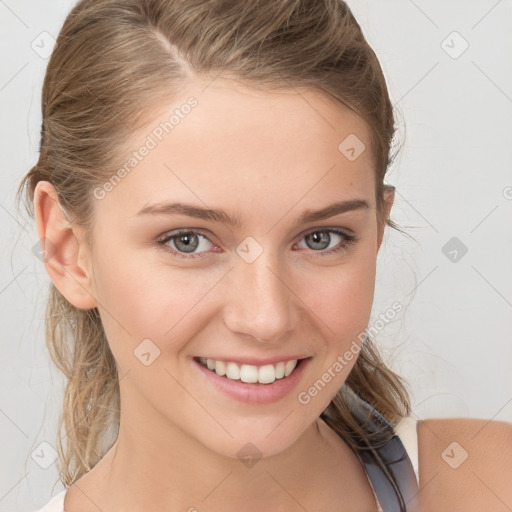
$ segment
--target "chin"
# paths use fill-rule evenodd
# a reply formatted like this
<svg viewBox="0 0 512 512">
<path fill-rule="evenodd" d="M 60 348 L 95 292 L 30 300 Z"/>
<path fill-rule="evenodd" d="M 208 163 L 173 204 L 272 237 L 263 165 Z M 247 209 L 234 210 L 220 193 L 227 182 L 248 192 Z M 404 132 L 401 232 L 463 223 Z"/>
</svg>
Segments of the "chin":
<svg viewBox="0 0 512 512">
<path fill-rule="evenodd" d="M 203 445 L 223 456 L 238 459 L 248 466 L 247 460 L 254 460 L 271 457 L 280 454 L 294 444 L 315 421 L 317 416 L 307 423 L 304 418 L 297 422 L 299 412 L 305 413 L 301 409 L 293 411 L 291 409 L 277 416 L 272 414 L 260 420 L 253 418 L 244 418 L 239 421 L 235 419 L 229 426 L 225 421 L 223 425 L 226 430 L 219 426 L 216 432 L 204 439 L 204 432 L 200 433 L 201 441 Z"/>
</svg>

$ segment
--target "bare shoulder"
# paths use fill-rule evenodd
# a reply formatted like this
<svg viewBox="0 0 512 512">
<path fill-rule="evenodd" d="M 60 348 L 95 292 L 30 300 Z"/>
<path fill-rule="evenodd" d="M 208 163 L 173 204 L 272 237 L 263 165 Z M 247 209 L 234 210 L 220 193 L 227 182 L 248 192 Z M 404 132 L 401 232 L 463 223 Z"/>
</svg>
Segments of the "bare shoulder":
<svg viewBox="0 0 512 512">
<path fill-rule="evenodd" d="M 459 511 L 470 512 L 476 511 L 507 512 L 512 511 L 512 423 L 472 418 L 433 418 L 417 421 L 418 442 L 418 464 L 421 512 Z"/>
</svg>

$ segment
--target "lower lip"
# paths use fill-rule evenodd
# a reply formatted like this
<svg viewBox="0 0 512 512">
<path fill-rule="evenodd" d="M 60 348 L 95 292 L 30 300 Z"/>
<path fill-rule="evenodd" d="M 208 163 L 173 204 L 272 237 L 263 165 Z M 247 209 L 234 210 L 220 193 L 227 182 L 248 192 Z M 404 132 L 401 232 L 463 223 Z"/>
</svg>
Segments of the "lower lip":
<svg viewBox="0 0 512 512">
<path fill-rule="evenodd" d="M 234 399 L 242 402 L 262 404 L 275 402 L 286 396 L 296 386 L 309 363 L 311 358 L 302 360 L 289 376 L 277 379 L 272 383 L 267 384 L 255 383 L 246 383 L 239 380 L 231 380 L 224 376 L 218 376 L 215 371 L 210 370 L 202 365 L 197 361 L 192 359 L 194 365 L 200 370 L 210 383 L 222 392 Z"/>
</svg>

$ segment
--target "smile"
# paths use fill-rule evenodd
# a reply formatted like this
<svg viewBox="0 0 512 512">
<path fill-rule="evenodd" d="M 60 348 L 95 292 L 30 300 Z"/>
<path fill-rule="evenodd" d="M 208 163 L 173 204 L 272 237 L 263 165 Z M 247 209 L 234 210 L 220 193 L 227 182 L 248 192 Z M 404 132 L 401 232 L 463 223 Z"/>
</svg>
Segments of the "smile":
<svg viewBox="0 0 512 512">
<path fill-rule="evenodd" d="M 192 357 L 193 364 L 204 377 L 203 383 L 224 395 L 241 402 L 256 404 L 265 404 L 278 401 L 289 395 L 299 384 L 305 371 L 311 362 L 312 357 L 296 359 L 258 366 L 246 364 L 239 364 L 229 361 L 222 361 L 201 357 Z"/>
<path fill-rule="evenodd" d="M 300 360 L 292 360 L 279 362 L 275 364 L 270 364 L 261 366 L 257 366 L 245 364 L 240 365 L 234 362 L 217 361 L 209 358 L 200 357 L 195 359 L 203 366 L 214 372 L 219 376 L 224 376 L 231 380 L 240 380 L 246 383 L 253 383 L 268 384 L 273 382 L 277 379 L 281 379 L 289 376 L 294 370 Z"/>
</svg>

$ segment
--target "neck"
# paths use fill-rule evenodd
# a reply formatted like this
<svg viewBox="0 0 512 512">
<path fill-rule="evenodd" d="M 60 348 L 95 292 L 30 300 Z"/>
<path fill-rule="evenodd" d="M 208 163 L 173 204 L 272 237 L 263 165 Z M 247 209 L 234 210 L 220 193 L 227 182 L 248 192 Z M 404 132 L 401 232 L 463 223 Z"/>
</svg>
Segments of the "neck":
<svg viewBox="0 0 512 512">
<path fill-rule="evenodd" d="M 106 484 L 109 494 L 114 502 L 106 510 L 130 510 L 134 512 L 147 510 L 151 507 L 156 510 L 199 510 L 203 509 L 228 511 L 274 509 L 276 504 L 295 499 L 300 503 L 305 497 L 305 490 L 310 489 L 311 482 L 318 479 L 314 474 L 315 462 L 320 463 L 320 454 L 326 455 L 325 441 L 315 421 L 300 437 L 295 443 L 279 454 L 266 458 L 242 461 L 216 453 L 201 445 L 181 431 L 170 428 L 165 435 L 156 436 L 153 427 L 150 432 L 120 429 L 119 436 L 106 461 L 109 468 Z"/>
<path fill-rule="evenodd" d="M 113 446 L 95 467 L 76 483 L 81 492 L 76 492 L 73 498 L 66 498 L 66 507 L 80 503 L 80 511 L 98 510 L 142 512 L 150 509 L 191 511 L 200 510 L 247 511 L 274 510 L 315 509 L 322 493 L 350 493 L 354 486 L 354 468 L 358 468 L 361 479 L 361 468 L 350 448 L 319 418 L 306 428 L 296 441 L 277 454 L 249 462 L 215 452 L 158 414 L 147 404 L 122 402 L 122 406 L 118 437 Z"/>
</svg>

